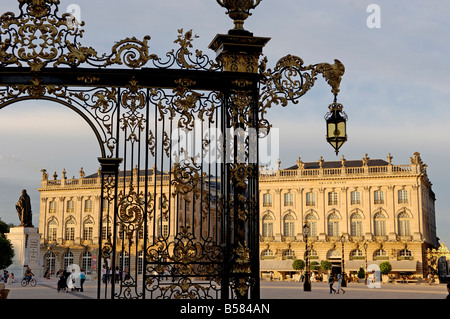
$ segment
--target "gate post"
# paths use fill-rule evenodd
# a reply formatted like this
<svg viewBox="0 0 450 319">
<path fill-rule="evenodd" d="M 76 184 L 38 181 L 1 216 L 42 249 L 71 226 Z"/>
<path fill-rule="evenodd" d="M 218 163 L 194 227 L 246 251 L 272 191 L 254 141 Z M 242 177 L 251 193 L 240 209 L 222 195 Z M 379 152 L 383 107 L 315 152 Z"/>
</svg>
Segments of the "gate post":
<svg viewBox="0 0 450 319">
<path fill-rule="evenodd" d="M 230 299 L 229 293 L 234 294 L 231 298 L 244 299 L 259 299 L 259 232 L 258 145 L 258 139 L 251 138 L 251 131 L 257 138 L 259 131 L 259 81 L 261 77 L 258 73 L 259 59 L 262 53 L 263 48 L 270 39 L 261 37 L 254 37 L 252 33 L 244 30 L 231 30 L 225 35 L 219 33 L 208 47 L 217 53 L 216 60 L 223 65 L 223 71 L 233 73 L 232 80 L 224 91 L 224 107 L 223 111 L 222 132 L 233 132 L 225 138 L 224 150 L 231 154 L 224 154 L 225 176 L 223 192 L 224 211 L 226 242 L 224 256 L 231 263 L 225 263 L 224 276 L 222 280 L 222 299 Z"/>
<path fill-rule="evenodd" d="M 113 268 L 115 264 L 116 250 L 116 241 L 117 205 L 116 201 L 117 197 L 117 191 L 119 170 L 119 166 L 122 162 L 122 158 L 98 158 L 100 164 L 101 192 L 100 201 L 99 224 L 98 236 L 99 238 L 99 249 L 98 268 L 98 285 L 97 298 L 100 299 L 102 276 L 102 267 L 104 266 Z M 106 218 L 106 235 L 105 243 L 102 242 L 102 231 L 104 226 L 103 223 Z M 114 299 L 114 284 L 115 280 L 111 280 L 111 299 Z M 107 280 L 104 287 L 105 299 L 108 298 L 107 293 L 108 293 Z M 107 207 L 105 207 L 105 199 L 107 202 Z M 110 222 L 112 222 L 112 230 L 110 227 Z M 112 272 L 114 278 L 116 272 Z"/>
</svg>

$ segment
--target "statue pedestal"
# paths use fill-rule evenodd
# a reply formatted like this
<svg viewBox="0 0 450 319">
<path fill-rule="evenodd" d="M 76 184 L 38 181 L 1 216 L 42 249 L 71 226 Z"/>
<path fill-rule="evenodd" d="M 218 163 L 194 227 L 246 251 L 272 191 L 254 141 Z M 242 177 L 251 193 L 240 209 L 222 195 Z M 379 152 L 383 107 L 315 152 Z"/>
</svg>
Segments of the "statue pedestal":
<svg viewBox="0 0 450 319">
<path fill-rule="evenodd" d="M 14 250 L 13 264 L 7 269 L 10 274 L 14 272 L 15 282 L 23 278 L 26 268 L 29 267 L 36 277 L 43 277 L 43 267 L 39 264 L 40 260 L 40 235 L 37 228 L 31 227 L 25 227 L 19 226 L 10 228 L 10 233 L 6 234 L 7 239 L 10 240 Z"/>
</svg>

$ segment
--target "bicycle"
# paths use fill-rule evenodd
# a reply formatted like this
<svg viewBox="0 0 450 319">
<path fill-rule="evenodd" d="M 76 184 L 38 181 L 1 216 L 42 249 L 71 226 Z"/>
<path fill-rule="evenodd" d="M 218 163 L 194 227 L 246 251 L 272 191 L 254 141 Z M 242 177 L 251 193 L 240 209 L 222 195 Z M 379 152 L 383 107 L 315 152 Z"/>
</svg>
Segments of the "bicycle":
<svg viewBox="0 0 450 319">
<path fill-rule="evenodd" d="M 21 285 L 22 287 L 26 287 L 28 285 L 32 287 L 35 287 L 37 283 L 35 279 L 33 278 L 28 281 L 27 280 L 25 277 L 21 282 Z"/>
</svg>

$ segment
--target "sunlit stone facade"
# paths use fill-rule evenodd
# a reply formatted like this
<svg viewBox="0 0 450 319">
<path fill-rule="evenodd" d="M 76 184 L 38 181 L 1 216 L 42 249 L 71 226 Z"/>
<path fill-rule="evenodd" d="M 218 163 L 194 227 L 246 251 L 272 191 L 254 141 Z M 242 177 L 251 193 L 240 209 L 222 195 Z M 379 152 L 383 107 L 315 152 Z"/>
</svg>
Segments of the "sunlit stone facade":
<svg viewBox="0 0 450 319">
<path fill-rule="evenodd" d="M 260 167 L 260 224 L 261 234 L 260 251 L 262 276 L 267 276 L 272 271 L 276 278 L 288 279 L 293 275 L 291 262 L 295 259 L 305 260 L 305 245 L 303 226 L 307 222 L 311 229 L 308 239 L 310 254 L 310 262 L 327 260 L 333 263 L 333 272 L 339 272 L 343 261 L 344 270 L 348 274 L 354 273 L 360 268 L 386 261 L 391 262 L 393 274 L 407 273 L 419 276 L 426 275 L 425 253 L 427 248 L 437 246 L 435 213 L 435 196 L 426 171 L 427 166 L 422 161 L 419 153 L 415 153 L 410 159 L 410 163 L 405 165 L 394 165 L 390 153 L 386 160 L 370 159 L 367 155 L 360 160 L 346 160 L 343 156 L 340 161 L 325 161 L 322 157 L 316 162 L 302 162 L 300 157 L 295 165 L 282 170 L 279 164 L 275 171 Z"/>
<path fill-rule="evenodd" d="M 75 264 L 86 271 L 88 278 L 96 277 L 103 264 L 99 259 L 99 240 L 101 235 L 103 241 L 107 241 L 107 235 L 112 233 L 113 219 L 111 206 L 107 216 L 108 206 L 107 200 L 101 207 L 101 180 L 99 172 L 86 176 L 82 168 L 77 178 L 67 178 L 67 174 L 64 170 L 60 179 L 55 172 L 53 179 L 49 178 L 48 173 L 43 169 L 40 193 L 39 231 L 41 235 L 41 254 L 44 271 L 49 271 L 52 276 L 60 269 L 67 269 L 68 265 Z M 214 189 L 205 183 L 202 189 L 205 196 L 196 195 L 197 200 L 193 200 L 193 194 L 175 196 L 171 172 L 159 172 L 154 168 L 149 171 L 147 183 L 150 206 L 148 215 L 147 238 L 147 245 L 156 238 L 164 238 L 169 242 L 173 241 L 175 237 L 182 228 L 187 226 L 194 236 L 217 238 L 217 224 L 210 222 L 210 218 L 216 218 L 216 202 Z M 134 236 L 130 255 L 126 250 L 120 251 L 117 262 L 122 270 L 127 268 L 131 271 L 138 269 L 138 274 L 143 274 L 144 238 L 142 226 L 139 231 L 138 240 Z M 139 173 L 137 169 L 119 173 L 118 194 L 130 191 L 129 183 L 132 182 L 135 191 L 142 194 L 146 184 L 144 172 Z M 117 245 L 120 248 L 124 242 L 128 246 L 128 238 L 118 228 Z M 100 230 L 100 215 L 104 221 Z M 197 213 L 202 209 L 203 215 Z"/>
</svg>

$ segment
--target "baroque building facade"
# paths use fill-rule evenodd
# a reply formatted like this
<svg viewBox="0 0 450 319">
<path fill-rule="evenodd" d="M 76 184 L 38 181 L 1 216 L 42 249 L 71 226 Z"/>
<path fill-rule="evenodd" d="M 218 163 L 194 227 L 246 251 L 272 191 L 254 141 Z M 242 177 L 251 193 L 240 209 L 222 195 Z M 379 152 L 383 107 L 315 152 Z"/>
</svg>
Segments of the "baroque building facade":
<svg viewBox="0 0 450 319">
<path fill-rule="evenodd" d="M 50 180 L 46 170 L 42 170 L 40 194 L 39 232 L 41 236 L 40 248 L 44 270 L 52 276 L 60 269 L 68 269 L 69 265 L 76 265 L 85 271 L 89 279 L 96 279 L 104 265 L 99 248 L 99 241 L 107 242 L 113 230 L 113 211 L 106 200 L 101 204 L 101 183 L 100 172 L 87 176 L 81 167 L 78 178 L 67 178 L 65 169 L 59 179 L 56 171 Z M 207 196 L 205 191 L 180 196 L 176 195 L 171 178 L 172 172 L 161 172 L 153 168 L 147 178 L 136 169 L 119 172 L 118 202 L 122 193 L 135 192 L 143 194 L 143 187 L 148 186 L 149 212 L 147 230 L 147 250 L 149 243 L 161 241 L 172 242 L 181 231 L 188 229 L 192 236 L 204 238 L 216 238 L 219 226 L 210 220 L 216 219 L 217 203 L 214 189 L 215 181 L 205 178 L 203 181 L 204 189 L 208 189 Z M 117 227 L 117 247 L 123 247 L 118 253 L 116 264 L 122 271 L 125 269 L 142 275 L 144 271 L 144 235 L 142 226 L 134 239 L 128 238 L 127 231 Z M 131 249 L 124 249 L 129 246 L 131 240 Z"/>
<path fill-rule="evenodd" d="M 370 159 L 367 155 L 360 160 L 324 161 L 322 157 L 316 162 L 302 162 L 299 157 L 296 165 L 281 170 L 279 162 L 275 171 L 260 167 L 260 268 L 262 277 L 273 274 L 275 278 L 290 279 L 296 273 L 291 266 L 294 259 L 305 259 L 306 245 L 303 226 L 306 222 L 309 226 L 308 247 L 310 262 L 327 260 L 332 263 L 334 272 L 340 272 L 343 265 L 345 273 L 350 274 L 374 264 L 389 261 L 393 267 L 392 272 L 397 274 L 406 273 L 423 276 L 427 273 L 426 250 L 437 247 L 435 212 L 435 196 L 426 171 L 427 165 L 423 163 L 419 153 L 415 153 L 407 165 L 393 165 L 390 153 L 386 160 Z M 111 231 L 111 222 L 103 222 L 103 229 L 99 229 L 101 214 L 107 203 L 101 204 L 101 180 L 98 173 L 87 176 L 81 168 L 78 178 L 67 178 L 65 169 L 60 179 L 55 172 L 52 180 L 43 169 L 40 194 L 39 231 L 41 235 L 41 254 L 45 271 L 54 274 L 60 269 L 67 269 L 68 265 L 77 264 L 86 271 L 89 277 L 95 278 L 103 265 L 99 258 L 99 239 L 106 240 Z M 170 172 L 159 172 L 154 169 L 155 173 L 148 176 L 147 186 L 152 190 L 155 204 L 154 227 L 149 227 L 149 236 L 172 237 L 176 235 L 177 223 L 181 225 L 198 225 L 205 221 L 204 226 L 195 228 L 204 232 L 203 237 L 219 235 L 220 225 L 208 221 L 220 220 L 218 200 L 211 184 L 204 187 L 208 199 L 203 202 L 176 198 L 170 185 Z M 123 267 L 137 267 L 140 274 L 143 270 L 143 237 L 139 236 L 134 254 L 119 255 L 118 262 Z M 119 183 L 125 185 L 127 180 L 135 180 L 142 188 L 145 182 L 136 170 L 120 172 Z M 201 209 L 189 205 L 204 206 L 208 202 L 208 214 L 215 216 L 208 219 L 196 215 Z M 120 236 L 118 241 L 127 239 Z"/>
<path fill-rule="evenodd" d="M 293 278 L 294 274 L 292 263 L 294 259 L 305 260 L 306 243 L 302 225 L 309 225 L 309 235 L 307 239 L 309 262 L 331 261 L 333 273 L 339 273 L 343 269 L 347 275 L 355 274 L 361 267 L 366 270 L 385 261 L 391 262 L 393 275 L 411 275 L 422 278 L 427 272 L 426 249 L 437 247 L 435 212 L 435 195 L 426 171 L 427 165 L 422 162 L 420 154 L 415 152 L 408 165 L 393 165 L 391 153 L 386 160 L 371 159 L 366 155 L 360 160 L 345 160 L 344 155 L 340 161 L 324 161 L 322 157 L 316 162 L 302 162 L 299 157 L 296 165 L 281 170 L 279 161 L 276 169 L 270 171 L 266 168 L 260 168 L 260 222 L 261 236 L 260 241 L 261 273 L 263 277 L 271 275 L 282 280 Z"/>
</svg>

